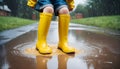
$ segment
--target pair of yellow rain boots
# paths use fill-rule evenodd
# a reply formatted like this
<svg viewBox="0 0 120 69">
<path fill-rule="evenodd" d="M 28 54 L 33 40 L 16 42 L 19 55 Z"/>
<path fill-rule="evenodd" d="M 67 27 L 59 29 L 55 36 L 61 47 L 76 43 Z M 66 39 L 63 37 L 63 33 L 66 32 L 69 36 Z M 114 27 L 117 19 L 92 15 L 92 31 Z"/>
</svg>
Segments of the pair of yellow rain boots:
<svg viewBox="0 0 120 69">
<path fill-rule="evenodd" d="M 52 50 L 48 45 L 46 40 L 49 28 L 52 17 L 52 14 L 48 13 L 41 13 L 40 15 L 40 19 L 38 27 L 38 40 L 36 44 L 36 49 L 42 54 L 48 54 L 52 53 Z M 68 34 L 68 30 L 70 18 L 70 15 L 66 14 L 60 14 L 59 17 L 59 39 L 58 48 L 60 49 L 65 53 L 74 53 L 75 51 L 75 49 L 71 47 L 68 46 L 68 36 L 67 38 Z"/>
</svg>

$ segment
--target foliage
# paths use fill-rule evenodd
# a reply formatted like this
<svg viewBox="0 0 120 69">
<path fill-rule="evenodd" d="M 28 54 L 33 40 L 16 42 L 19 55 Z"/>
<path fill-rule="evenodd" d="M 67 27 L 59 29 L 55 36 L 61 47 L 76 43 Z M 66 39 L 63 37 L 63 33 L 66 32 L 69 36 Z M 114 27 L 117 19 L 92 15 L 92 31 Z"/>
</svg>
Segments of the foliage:
<svg viewBox="0 0 120 69">
<path fill-rule="evenodd" d="M 120 15 L 120 0 L 88 0 L 88 5 L 86 6 L 88 9 L 89 13 L 92 13 L 90 14 L 88 15 L 90 16 L 99 16 L 103 15 L 101 16 L 108 15 Z"/>
<path fill-rule="evenodd" d="M 120 0 L 87 0 L 87 4 L 85 5 L 78 5 L 74 12 L 71 13 L 72 16 L 76 14 L 74 13 L 81 13 L 85 16 L 83 17 L 91 17 L 98 16 L 113 15 L 120 15 Z M 32 18 L 32 14 L 35 13 L 37 16 L 38 18 L 38 13 L 36 12 L 32 9 L 25 4 L 27 4 L 27 0 L 4 0 L 4 3 L 8 5 L 8 7 L 12 10 L 11 15 L 14 16 L 18 17 L 27 18 L 31 19 Z"/>
<path fill-rule="evenodd" d="M 78 4 L 77 9 L 73 12 L 77 13 L 81 13 L 85 16 L 89 15 L 88 14 L 88 11 L 85 7 L 84 5 Z"/>
<path fill-rule="evenodd" d="M 118 30 L 120 30 L 120 15 L 116 16 L 107 16 L 93 17 L 80 19 L 73 19 L 71 22 L 75 23 L 88 25 L 100 27 L 104 28 L 108 28 Z"/>
<path fill-rule="evenodd" d="M 31 8 L 27 6 L 27 0 L 4 0 L 4 3 L 8 5 L 8 7 L 12 10 L 11 15 L 17 17 L 27 18 L 32 19 L 32 15 L 33 13 L 37 15 L 39 14 L 36 12 L 34 12 L 36 11 Z"/>
<path fill-rule="evenodd" d="M 81 13 L 85 16 L 83 17 L 89 17 L 102 16 L 115 15 L 120 15 L 120 0 L 87 0 L 87 4 L 85 5 L 83 5 L 79 4 L 75 10 L 72 14 L 72 15 L 76 13 Z"/>
</svg>

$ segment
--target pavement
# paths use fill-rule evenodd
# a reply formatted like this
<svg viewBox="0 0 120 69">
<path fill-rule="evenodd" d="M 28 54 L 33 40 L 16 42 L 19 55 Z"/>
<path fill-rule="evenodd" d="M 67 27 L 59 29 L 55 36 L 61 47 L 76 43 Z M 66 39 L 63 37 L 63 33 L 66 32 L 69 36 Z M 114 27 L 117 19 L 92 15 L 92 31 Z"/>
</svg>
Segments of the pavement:
<svg viewBox="0 0 120 69">
<path fill-rule="evenodd" d="M 1 32 L 0 33 L 0 45 L 4 44 L 4 43 L 8 42 L 13 39 L 28 32 L 36 28 L 37 27 L 37 23 L 36 23 L 29 25 L 20 27 L 18 28 L 8 30 Z"/>
<path fill-rule="evenodd" d="M 74 53 L 76 54 L 66 54 L 61 51 L 62 50 L 57 49 L 58 37 L 58 22 L 52 21 L 48 34 L 47 41 L 51 48 L 52 48 L 53 52 L 52 54 L 46 55 L 41 54 L 35 49 L 35 45 L 37 37 L 37 23 L 30 25 L 24 26 L 19 28 L 7 30 L 2 32 L 0 32 L 0 69 L 120 69 L 119 63 L 120 59 L 119 60 L 120 56 L 120 31 L 116 31 L 105 29 L 103 29 L 95 27 L 82 25 L 76 24 L 70 24 L 69 31 L 68 40 L 69 45 L 76 48 L 78 50 Z"/>
<path fill-rule="evenodd" d="M 8 30 L 1 32 L 0 33 L 0 45 L 4 44 L 4 43 L 8 42 L 13 39 L 19 36 L 28 32 L 32 30 L 36 30 L 35 29 L 37 30 L 38 23 L 36 23 L 29 25 L 20 27 L 18 28 Z M 89 29 L 89 31 L 93 31 L 105 33 L 113 35 L 118 35 L 119 36 L 120 35 L 120 31 L 110 30 L 106 29 L 106 30 L 101 28 L 90 26 L 83 25 L 70 23 L 70 25 L 69 29 L 74 29 L 87 30 Z M 54 21 L 50 22 L 53 23 L 50 25 L 53 25 L 52 28 L 57 28 L 56 24 L 59 22 Z"/>
</svg>

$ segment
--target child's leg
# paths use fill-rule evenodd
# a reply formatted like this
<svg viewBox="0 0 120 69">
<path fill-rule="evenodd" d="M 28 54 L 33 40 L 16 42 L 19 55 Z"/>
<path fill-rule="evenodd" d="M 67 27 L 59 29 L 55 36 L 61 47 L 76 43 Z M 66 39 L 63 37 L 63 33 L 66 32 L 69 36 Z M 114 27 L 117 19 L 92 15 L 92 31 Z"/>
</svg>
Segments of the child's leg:
<svg viewBox="0 0 120 69">
<path fill-rule="evenodd" d="M 43 13 L 48 13 L 53 14 L 54 13 L 54 9 L 51 7 L 46 7 L 43 9 Z"/>
<path fill-rule="evenodd" d="M 70 19 L 69 11 L 67 7 L 64 7 L 60 9 L 59 12 L 59 42 L 58 46 L 61 50 L 62 49 L 63 52 L 68 53 L 74 53 L 75 51 L 75 49 L 71 47 L 68 46 L 68 31 Z"/>
<path fill-rule="evenodd" d="M 61 14 L 68 14 L 69 16 L 69 11 L 67 7 L 65 7 L 61 8 L 58 12 L 59 12 L 59 16 Z"/>
<path fill-rule="evenodd" d="M 53 9 L 52 7 L 46 7 L 43 9 L 43 13 L 40 13 L 40 19 L 38 27 L 38 40 L 36 44 L 36 49 L 41 53 L 45 54 L 52 53 L 52 49 L 48 46 L 46 39 L 48 32 L 51 20 L 52 19 Z"/>
</svg>

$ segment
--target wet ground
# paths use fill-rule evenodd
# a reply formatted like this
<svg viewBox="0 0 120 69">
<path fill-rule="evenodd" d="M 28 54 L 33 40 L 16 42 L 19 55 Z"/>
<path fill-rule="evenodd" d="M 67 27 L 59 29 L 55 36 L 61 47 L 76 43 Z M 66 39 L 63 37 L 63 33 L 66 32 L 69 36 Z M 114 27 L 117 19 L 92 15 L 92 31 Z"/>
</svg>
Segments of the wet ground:
<svg viewBox="0 0 120 69">
<path fill-rule="evenodd" d="M 47 42 L 48 40 L 48 43 L 53 50 L 53 53 L 48 55 L 43 55 L 38 53 L 35 49 L 35 44 L 37 37 L 37 25 L 34 25 L 28 32 L 28 29 L 26 33 L 24 30 L 26 30 L 23 28 L 19 30 L 12 32 L 6 33 L 6 36 L 0 35 L 1 42 L 0 49 L 0 69 L 120 69 L 120 31 L 119 31 L 106 30 L 102 29 L 88 26 L 72 24 L 70 25 L 68 39 L 69 37 L 69 45 L 76 48 L 76 53 L 74 54 L 66 54 L 61 51 L 57 49 L 58 37 L 58 29 L 56 21 L 55 23 L 54 21 L 51 25 L 48 35 Z M 12 33 L 15 36 L 10 37 Z M 15 35 L 19 33 L 20 35 Z M 8 37 L 9 35 L 9 39 Z"/>
</svg>

